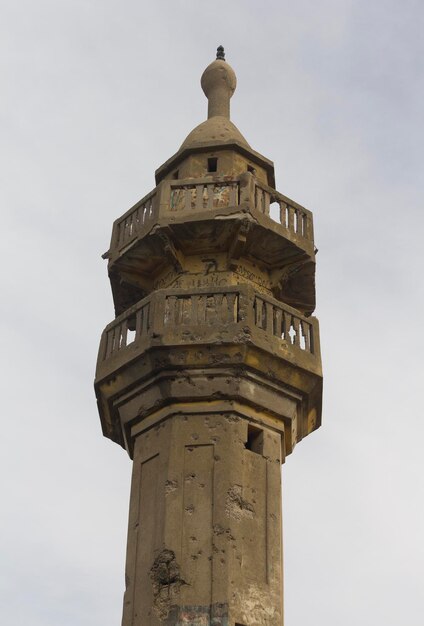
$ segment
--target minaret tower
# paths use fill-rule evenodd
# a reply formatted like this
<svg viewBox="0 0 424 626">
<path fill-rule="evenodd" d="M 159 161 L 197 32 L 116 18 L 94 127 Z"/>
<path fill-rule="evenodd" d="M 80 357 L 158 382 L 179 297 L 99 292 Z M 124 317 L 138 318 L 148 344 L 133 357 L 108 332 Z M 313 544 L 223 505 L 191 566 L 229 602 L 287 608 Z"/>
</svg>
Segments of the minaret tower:
<svg viewBox="0 0 424 626">
<path fill-rule="evenodd" d="M 217 59 L 205 69 L 200 82 L 208 101 L 208 119 L 190 133 L 176 154 L 156 170 L 156 188 L 114 222 L 110 248 L 106 255 L 117 317 L 103 330 L 98 357 L 95 386 L 103 433 L 126 449 L 133 462 L 129 520 L 123 626 L 260 626 L 283 626 L 283 589 L 281 513 L 281 465 L 297 443 L 320 425 L 322 384 L 318 323 L 311 315 L 315 305 L 315 254 L 312 213 L 275 190 L 273 162 L 253 150 L 230 119 L 230 100 L 236 88 L 236 74 L 225 60 L 223 47 L 218 48 Z"/>
</svg>

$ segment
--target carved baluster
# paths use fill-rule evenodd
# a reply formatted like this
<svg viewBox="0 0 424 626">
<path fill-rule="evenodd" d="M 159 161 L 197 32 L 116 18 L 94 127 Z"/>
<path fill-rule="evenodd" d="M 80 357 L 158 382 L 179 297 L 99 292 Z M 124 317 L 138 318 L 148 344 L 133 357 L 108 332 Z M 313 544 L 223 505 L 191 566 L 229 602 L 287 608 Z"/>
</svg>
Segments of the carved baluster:
<svg viewBox="0 0 424 626">
<path fill-rule="evenodd" d="M 272 334 L 273 334 L 273 327 L 274 323 L 273 316 L 274 308 L 272 304 L 266 301 L 265 306 L 265 328 L 267 333 Z"/>
<path fill-rule="evenodd" d="M 213 301 L 213 308 L 211 311 L 212 314 L 216 316 L 218 323 L 222 323 L 226 321 L 224 315 L 224 295 L 220 293 L 212 295 Z"/>
<path fill-rule="evenodd" d="M 300 321 L 298 317 L 293 316 L 293 322 L 294 336 L 293 341 L 294 345 L 300 348 L 301 347 L 300 328 Z"/>
<path fill-rule="evenodd" d="M 199 296 L 197 295 L 192 295 L 191 298 L 191 322 L 195 325 L 199 324 L 198 315 L 198 310 Z"/>
<path fill-rule="evenodd" d="M 264 213 L 264 192 L 262 189 L 258 188 L 258 201 L 259 207 L 258 207 L 260 212 Z"/>
<path fill-rule="evenodd" d="M 304 236 L 309 240 L 313 239 L 312 238 L 312 226 L 311 219 L 310 215 L 306 214 L 305 216 L 304 229 Z"/>
<path fill-rule="evenodd" d="M 180 325 L 182 321 L 182 302 L 183 298 L 179 297 L 175 297 L 174 315 L 175 313 L 174 320 L 174 324 L 176 325 Z"/>
<path fill-rule="evenodd" d="M 263 308 L 264 304 L 263 300 L 257 297 L 255 299 L 255 323 L 258 327 L 263 329 Z"/>
<path fill-rule="evenodd" d="M 270 195 L 268 192 L 264 191 L 263 194 L 263 210 L 264 214 L 269 216 L 270 212 Z"/>
<path fill-rule="evenodd" d="M 309 350 L 311 354 L 314 354 L 315 352 L 314 337 L 314 328 L 312 324 L 309 324 Z"/>
<path fill-rule="evenodd" d="M 143 335 L 147 334 L 150 325 L 149 323 L 150 303 L 148 303 L 142 307 L 142 333 Z"/>
<path fill-rule="evenodd" d="M 287 228 L 287 205 L 284 201 L 280 200 L 279 202 L 280 212 L 280 222 L 283 227 Z"/>
<path fill-rule="evenodd" d="M 237 183 L 233 183 L 230 187 L 229 196 L 229 206 L 235 206 L 238 204 L 237 199 L 237 193 L 238 187 Z"/>
<path fill-rule="evenodd" d="M 283 314 L 283 332 L 284 338 L 287 343 L 292 343 L 290 334 L 291 320 L 292 316 L 291 314 L 284 311 Z"/>
<path fill-rule="evenodd" d="M 300 326 L 301 330 L 304 340 L 304 347 L 305 351 L 310 352 L 310 340 L 309 331 L 310 325 L 306 322 L 303 319 L 300 323 Z"/>
<path fill-rule="evenodd" d="M 288 219 L 287 228 L 292 232 L 294 232 L 294 215 L 295 211 L 293 207 L 289 205 L 288 206 Z"/>
<path fill-rule="evenodd" d="M 136 311 L 135 336 L 135 340 L 136 340 L 141 336 L 142 332 L 143 315 L 142 313 L 143 309 L 142 308 Z"/>
<path fill-rule="evenodd" d="M 185 203 L 184 210 L 186 211 L 190 211 L 191 207 L 191 189 L 187 188 L 189 187 L 184 187 L 184 199 Z"/>
<path fill-rule="evenodd" d="M 208 197 L 207 208 L 209 209 L 213 209 L 214 197 L 214 185 L 213 183 L 207 185 L 207 191 Z"/>
<path fill-rule="evenodd" d="M 199 211 L 203 210 L 203 201 L 204 185 L 202 184 L 200 185 L 196 185 L 195 190 L 196 190 L 195 207 L 197 211 Z"/>
<path fill-rule="evenodd" d="M 227 307 L 227 317 L 226 322 L 230 323 L 238 321 L 237 318 L 236 302 L 237 294 L 235 293 L 229 293 L 226 295 Z"/>
<path fill-rule="evenodd" d="M 165 325 L 174 325 L 176 316 L 176 300 L 177 300 L 176 296 L 170 296 L 166 298 L 165 307 L 165 314 L 164 321 Z"/>
<path fill-rule="evenodd" d="M 172 189 L 170 193 L 169 208 L 171 211 L 176 209 L 177 201 L 177 191 L 176 189 Z"/>
<path fill-rule="evenodd" d="M 299 224 L 298 227 L 298 233 L 303 237 L 305 237 L 306 222 L 306 216 L 304 212 L 299 210 L 298 213 Z"/>
<path fill-rule="evenodd" d="M 128 326 L 127 319 L 126 319 L 121 323 L 120 328 L 120 332 L 118 349 L 120 349 L 126 347 L 127 343 Z"/>
<path fill-rule="evenodd" d="M 120 324 L 117 324 L 114 329 L 113 340 L 112 353 L 114 353 L 118 351 L 120 347 L 120 340 L 121 328 Z"/>
<path fill-rule="evenodd" d="M 209 294 L 206 296 L 205 317 L 205 323 L 208 324 L 216 322 L 217 312 L 217 304 L 216 299 L 213 295 Z"/>
<path fill-rule="evenodd" d="M 207 296 L 205 295 L 201 295 L 199 296 L 198 307 L 198 323 L 200 324 L 204 324 L 206 320 L 206 300 Z"/>
<path fill-rule="evenodd" d="M 274 321 L 273 334 L 281 339 L 283 334 L 282 323 L 282 311 L 279 307 L 275 307 L 274 312 Z"/>
<path fill-rule="evenodd" d="M 187 298 L 185 297 L 180 299 L 180 303 L 181 323 L 183 324 L 187 324 L 191 323 L 192 317 L 192 310 L 191 303 L 192 305 L 191 297 Z"/>
<path fill-rule="evenodd" d="M 298 211 L 298 234 L 303 237 L 304 237 L 305 223 L 305 215 L 303 211 L 299 210 Z"/>
<path fill-rule="evenodd" d="M 135 233 L 139 233 L 143 224 L 142 213 L 142 207 L 138 207 L 135 212 Z"/>
</svg>

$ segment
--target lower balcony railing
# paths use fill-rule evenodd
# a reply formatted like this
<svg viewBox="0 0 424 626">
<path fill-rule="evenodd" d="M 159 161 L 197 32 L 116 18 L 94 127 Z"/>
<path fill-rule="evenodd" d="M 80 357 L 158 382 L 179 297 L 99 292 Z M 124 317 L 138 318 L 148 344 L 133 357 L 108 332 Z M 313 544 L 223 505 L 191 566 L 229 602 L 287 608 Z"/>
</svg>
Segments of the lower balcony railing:
<svg viewBox="0 0 424 626">
<path fill-rule="evenodd" d="M 130 308 L 107 326 L 103 332 L 98 356 L 98 374 L 103 367 L 116 361 L 126 362 L 125 352 L 131 360 L 133 350 L 137 350 L 137 346 L 147 340 L 167 334 L 171 339 L 172 346 L 179 343 L 193 343 L 193 333 L 203 343 L 210 341 L 215 329 L 227 329 L 230 333 L 227 338 L 228 341 L 242 333 L 259 331 L 259 336 L 267 336 L 279 339 L 282 352 L 289 352 L 295 360 L 303 354 L 319 363 L 319 341 L 317 319 L 307 318 L 291 307 L 271 298 L 258 294 L 247 285 L 212 289 L 201 289 L 192 294 L 179 290 L 160 290 L 149 296 Z"/>
</svg>

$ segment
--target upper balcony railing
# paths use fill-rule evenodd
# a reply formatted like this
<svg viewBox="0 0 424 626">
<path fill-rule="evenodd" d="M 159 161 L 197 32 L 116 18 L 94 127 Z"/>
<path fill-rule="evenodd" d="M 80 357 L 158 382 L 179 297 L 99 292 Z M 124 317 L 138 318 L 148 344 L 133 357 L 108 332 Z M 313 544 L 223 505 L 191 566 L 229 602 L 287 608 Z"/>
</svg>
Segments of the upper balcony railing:
<svg viewBox="0 0 424 626">
<path fill-rule="evenodd" d="M 283 356 L 289 354 L 294 362 L 303 363 L 302 355 L 306 356 L 306 363 L 320 363 L 317 322 L 316 318 L 307 318 L 291 307 L 271 298 L 256 293 L 250 287 L 238 285 L 230 287 L 198 290 L 194 293 L 188 293 L 177 290 L 160 290 L 145 298 L 118 317 L 103 330 L 98 359 L 98 375 L 105 369 L 123 364 L 134 356 L 134 351 L 139 354 L 153 338 L 162 337 L 162 344 L 210 343 L 211 339 L 210 333 L 220 329 L 226 335 L 219 338 L 223 342 L 239 342 L 242 335 L 248 342 L 253 335 L 280 339 L 276 349 L 281 349 Z"/>
<path fill-rule="evenodd" d="M 124 247 L 131 241 L 139 235 L 145 225 L 154 223 L 157 217 L 157 196 L 156 189 L 155 189 L 143 198 L 123 215 L 114 222 L 112 235 L 111 250 L 118 250 Z"/>
<path fill-rule="evenodd" d="M 114 222 L 110 253 L 115 254 L 119 253 L 134 240 L 157 223 L 177 217 L 184 217 L 204 212 L 208 212 L 240 206 L 247 207 L 252 214 L 261 213 L 281 225 L 287 235 L 301 242 L 313 243 L 313 219 L 310 211 L 271 188 L 258 181 L 249 172 L 229 180 L 223 178 L 213 180 L 209 177 L 200 179 L 174 180 L 164 180 L 160 185 Z"/>
<path fill-rule="evenodd" d="M 308 240 L 313 241 L 313 221 L 311 212 L 273 189 L 260 183 L 256 183 L 255 188 L 254 203 L 255 209 L 275 220 L 291 233 Z"/>
</svg>

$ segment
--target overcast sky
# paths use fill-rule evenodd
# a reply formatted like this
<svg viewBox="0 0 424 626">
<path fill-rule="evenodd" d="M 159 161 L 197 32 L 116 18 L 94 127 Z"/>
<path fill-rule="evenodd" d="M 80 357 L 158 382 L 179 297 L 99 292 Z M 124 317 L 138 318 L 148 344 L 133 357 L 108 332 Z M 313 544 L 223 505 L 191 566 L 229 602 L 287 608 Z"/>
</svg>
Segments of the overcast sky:
<svg viewBox="0 0 424 626">
<path fill-rule="evenodd" d="M 222 43 L 239 80 L 232 104 L 232 118 L 254 149 L 275 161 L 277 189 L 314 211 L 317 254 L 317 315 L 320 319 L 325 385 L 323 427 L 301 443 L 283 467 L 286 626 L 422 626 L 424 610 L 423 341 L 423 113 L 424 5 L 421 0 L 261 0 L 120 0 L 2 0 L 0 8 L 2 277 L 1 295 L 2 395 L 0 558 L 0 622 L 6 626 L 119 626 L 121 618 L 131 460 L 121 448 L 102 437 L 92 386 L 97 349 L 102 329 L 114 316 L 103 251 L 108 250 L 112 221 L 154 187 L 154 170 L 175 152 L 191 129 L 206 118 L 207 103 L 198 83 L 202 72 Z"/>
</svg>

